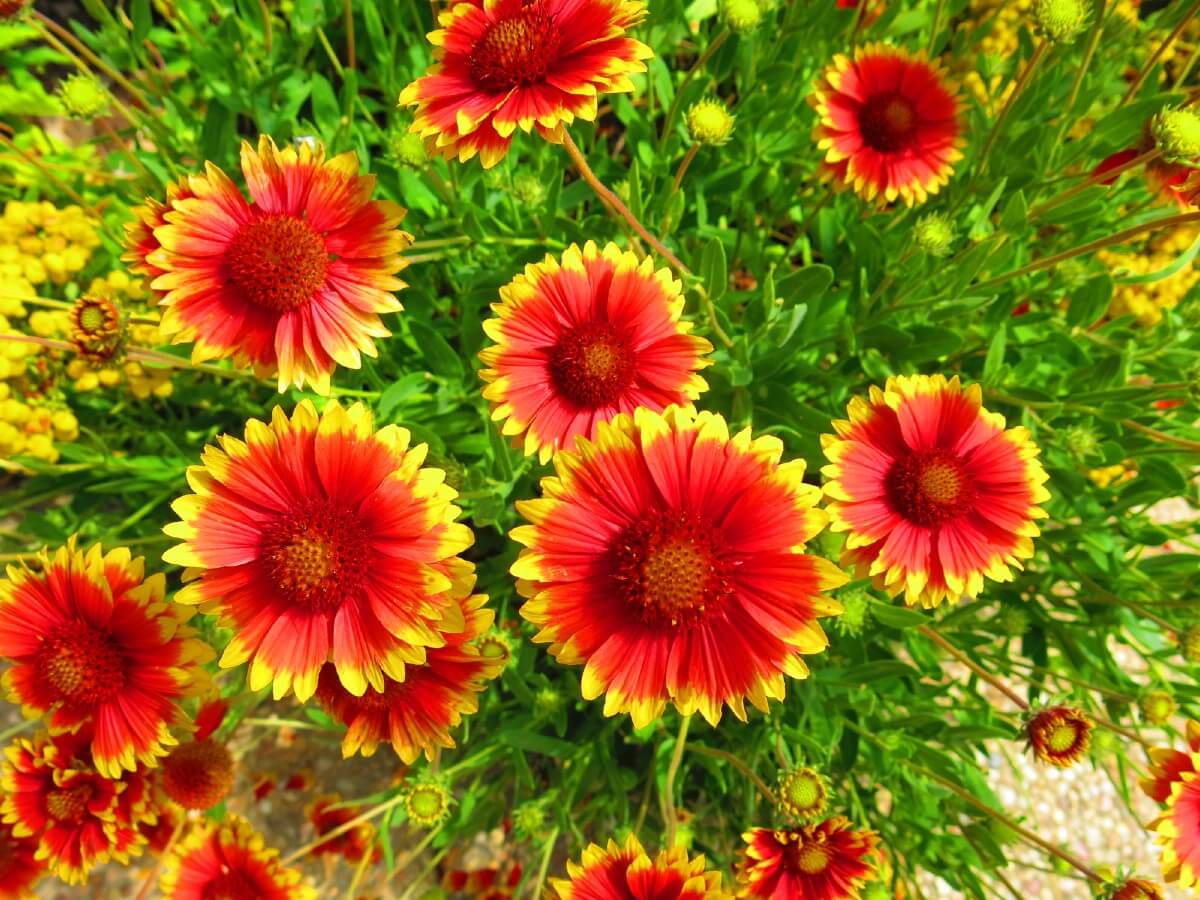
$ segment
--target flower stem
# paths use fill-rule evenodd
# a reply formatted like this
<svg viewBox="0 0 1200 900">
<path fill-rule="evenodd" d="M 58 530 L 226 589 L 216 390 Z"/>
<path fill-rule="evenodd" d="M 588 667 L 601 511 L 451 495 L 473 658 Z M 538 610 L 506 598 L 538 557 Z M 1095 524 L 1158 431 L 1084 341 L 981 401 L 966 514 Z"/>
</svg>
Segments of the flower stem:
<svg viewBox="0 0 1200 900">
<path fill-rule="evenodd" d="M 10 149 L 23 159 L 22 160 L 38 169 L 47 180 L 83 209 L 89 209 L 89 204 L 72 188 L 63 182 L 36 157 L 27 153 L 1 133 L 0 136 L 0 144 Z"/>
<path fill-rule="evenodd" d="M 1187 25 L 1200 11 L 1200 0 L 1196 1 L 1167 36 L 1143 66 L 1123 97 L 1118 107 L 1123 106 L 1131 101 L 1141 89 L 1149 75 L 1161 57 Z"/>
<path fill-rule="evenodd" d="M 1102 173 L 1091 173 L 1081 182 L 1029 210 L 1028 218 L 1032 220 L 1042 215 L 1046 212 L 1061 205 L 1068 200 L 1087 189 L 1106 181 L 1114 180 L 1120 175 L 1127 171 L 1148 163 L 1156 159 L 1161 155 L 1161 151 L 1157 149 L 1151 149 L 1124 163 Z"/>
<path fill-rule="evenodd" d="M 661 802 L 665 827 L 665 847 L 670 848 L 675 847 L 677 827 L 677 813 L 674 794 L 674 785 L 682 760 L 692 715 L 683 716 L 667 772 L 661 796 Z"/>
<path fill-rule="evenodd" d="M 1019 76 L 1009 97 L 993 124 L 979 157 L 972 180 L 985 172 L 990 155 L 1015 104 L 1028 85 L 1033 75 L 1043 60 L 1050 45 L 1044 38 L 1038 44 Z"/>
<path fill-rule="evenodd" d="M 1022 267 L 973 286 L 979 289 L 995 287 L 1016 278 L 1052 267 L 1062 262 L 1103 248 L 1111 245 L 1123 243 L 1150 231 L 1187 224 L 1200 220 L 1200 212 L 1191 212 L 1177 215 L 1162 217 L 1051 256 L 1036 260 Z"/>
<path fill-rule="evenodd" d="M 357 56 L 356 55 L 356 41 L 352 5 L 352 0 L 343 0 L 343 7 L 346 35 L 346 48 L 347 58 L 346 67 L 352 71 L 356 69 Z"/>
<path fill-rule="evenodd" d="M 134 900 L 144 900 L 149 894 L 165 861 L 180 837 L 188 821 L 186 811 L 181 817 L 179 822 L 173 830 L 166 844 L 155 863 L 143 881 Z"/>
<path fill-rule="evenodd" d="M 1169 443 L 1195 453 L 1200 453 L 1200 442 L 1175 436 L 1141 424 L 1131 419 L 1123 419 L 1121 425 L 1146 435 L 1152 439 L 1161 443 Z"/>
<path fill-rule="evenodd" d="M 1022 711 L 1028 711 L 1030 707 L 1028 702 L 1021 697 L 1004 682 L 981 667 L 930 626 L 922 624 L 917 630 L 942 648 L 957 660 L 1009 699 Z"/>
<path fill-rule="evenodd" d="M 585 182 L 591 187 L 598 197 L 610 206 L 648 244 L 666 261 L 682 275 L 692 275 L 691 270 L 657 239 L 645 227 L 628 208 L 617 194 L 604 185 L 594 173 L 583 154 L 573 140 L 565 128 L 562 132 L 563 145 Z"/>
<path fill-rule="evenodd" d="M 733 754 L 718 749 L 694 744 L 688 748 L 689 752 L 695 753 L 723 760 L 744 774 L 752 783 L 769 804 L 774 804 L 776 800 L 774 793 L 763 779 L 741 759 Z"/>
<path fill-rule="evenodd" d="M 285 866 L 290 865 L 310 853 L 316 848 L 370 820 L 379 816 L 403 802 L 405 794 L 401 791 L 391 798 L 374 806 L 363 813 L 351 819 L 296 850 L 281 860 L 281 864 Z M 437 833 L 435 829 L 431 834 Z"/>
<path fill-rule="evenodd" d="M 669 137 L 680 108 L 684 94 L 698 73 L 707 63 L 719 48 L 727 41 L 731 34 L 730 30 L 726 27 L 721 30 L 709 43 L 686 74 L 675 94 L 671 104 L 666 114 L 658 143 L 658 151 L 661 153 Z"/>
<path fill-rule="evenodd" d="M 531 884 L 531 891 L 528 896 L 532 899 L 542 896 L 542 889 L 545 883 L 554 848 L 556 846 L 560 828 L 555 825 L 546 841 L 536 879 Z"/>
<path fill-rule="evenodd" d="M 695 157 L 699 149 L 699 144 L 693 143 L 689 148 L 678 168 L 675 174 L 671 193 L 673 194 L 679 191 L 683 179 L 687 171 Z"/>
</svg>

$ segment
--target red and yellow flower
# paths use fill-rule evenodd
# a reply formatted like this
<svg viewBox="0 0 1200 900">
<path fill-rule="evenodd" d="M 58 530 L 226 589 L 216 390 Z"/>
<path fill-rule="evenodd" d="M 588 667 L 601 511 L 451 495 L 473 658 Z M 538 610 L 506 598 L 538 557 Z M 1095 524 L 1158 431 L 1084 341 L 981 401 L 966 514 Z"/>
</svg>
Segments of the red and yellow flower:
<svg viewBox="0 0 1200 900">
<path fill-rule="evenodd" d="M 0 820 L 0 900 L 31 900 L 34 896 L 31 888 L 46 872 L 46 865 L 36 857 L 38 842 L 33 836 L 18 837 L 11 826 Z"/>
<path fill-rule="evenodd" d="M 1200 773 L 1193 770 L 1182 772 L 1172 783 L 1163 814 L 1148 825 L 1149 830 L 1156 833 L 1156 841 L 1161 847 L 1161 863 L 1164 881 L 1177 884 L 1194 892 L 1200 884 Z"/>
<path fill-rule="evenodd" d="M 643 61 L 654 55 L 647 46 L 627 36 L 627 31 L 645 18 L 646 3 L 635 0 L 459 0 L 438 16 L 441 28 L 429 34 L 436 61 L 426 74 L 403 89 L 399 104 L 416 108 L 412 131 L 423 136 L 430 151 L 465 162 L 478 154 L 484 167 L 494 167 L 507 153 L 516 130 L 537 131 L 549 141 L 562 142 L 562 128 L 577 119 L 595 120 L 600 94 L 632 91 L 629 75 L 647 70 Z"/>
<path fill-rule="evenodd" d="M 900 199 L 908 206 L 923 202 L 948 182 L 955 162 L 961 159 L 962 133 L 960 101 L 942 66 L 927 60 L 923 52 L 913 55 L 902 49 L 876 43 L 860 46 L 851 57 L 838 55 L 819 77 L 817 87 L 810 99 L 820 119 L 814 133 L 820 151 L 824 152 L 824 171 L 839 188 L 852 188 L 863 200 L 890 203 Z"/>
<path fill-rule="evenodd" d="M 168 525 L 165 532 L 184 541 L 162 555 L 165 561 L 189 567 L 176 601 L 219 613 L 223 624 L 235 631 L 219 663 L 225 668 L 249 662 L 249 684 L 253 691 L 271 684 L 278 700 L 292 690 L 302 702 L 314 695 L 322 665 L 331 661 L 342 686 L 354 696 L 384 689 L 386 678 L 403 682 L 407 665 L 425 665 L 428 649 L 446 646 L 445 634 L 463 631 L 462 609 L 453 601 L 451 560 L 473 542 L 472 532 L 457 519 L 456 492 L 445 483 L 442 470 L 422 467 L 427 446 L 409 446 L 410 433 L 394 425 L 375 431 L 371 412 L 360 403 L 347 408 L 331 401 L 319 416 L 310 402 L 302 401 L 290 418 L 276 406 L 269 424 L 250 419 L 244 441 L 225 434 L 203 452 L 202 463 L 187 472 L 194 493 L 174 502 L 181 521 Z"/>
<path fill-rule="evenodd" d="M 737 873 L 739 898 L 761 897 L 776 900 L 850 900 L 859 896 L 860 888 L 875 872 L 878 837 L 874 832 L 854 829 L 848 818 L 836 816 L 819 823 L 800 826 L 789 830 L 753 829 L 742 836 L 746 843 Z"/>
<path fill-rule="evenodd" d="M 579 434 L 594 440 L 598 423 L 642 406 L 655 411 L 695 400 L 708 386 L 696 372 L 711 362 L 704 357 L 714 349 L 706 339 L 690 335 L 691 323 L 681 320 L 684 302 L 682 287 L 666 268 L 656 271 L 650 257 L 639 263 L 637 257 L 611 243 L 601 252 L 590 240 L 582 249 L 572 244 L 558 261 L 549 255 L 543 263 L 531 265 L 500 291 L 501 303 L 492 305 L 497 317 L 484 322 L 484 330 L 496 343 L 479 353 L 487 368 L 479 373 L 488 384 L 482 392 L 492 405 L 492 419 L 503 422 L 502 432 L 528 455 L 537 452 L 544 464 L 558 449 L 570 449 Z"/>
<path fill-rule="evenodd" d="M 9 699 L 22 705 L 28 716 L 44 716 L 51 732 L 57 734 L 89 725 L 94 731 L 92 755 L 97 771 L 112 779 L 142 763 L 151 766 L 176 742 L 170 728 L 186 720 L 178 701 L 199 691 L 209 682 L 201 666 L 214 654 L 186 623 L 192 613 L 166 602 L 164 575 L 144 576 L 144 559 L 134 557 L 123 547 L 103 553 L 99 544 L 80 552 L 72 539 L 52 555 L 42 552 L 40 572 L 10 566 L 7 580 L 0 583 L 0 655 L 13 663 L 3 680 Z"/>
<path fill-rule="evenodd" d="M 856 397 L 849 404 L 849 420 L 833 422 L 837 435 L 822 435 L 822 446 L 831 464 L 823 468 L 833 531 L 849 532 L 841 560 L 893 596 L 903 591 L 907 605 L 932 608 L 947 598 L 974 597 L 983 589 L 984 577 L 1006 582 L 1033 552 L 1032 538 L 1040 533 L 1034 520 L 1047 515 L 1038 505 L 1050 497 L 1043 485 L 1048 477 L 1037 458 L 1039 451 L 1023 426 L 1005 430 L 1005 418 L 982 408 L 979 385 L 963 389 L 956 378 L 917 375 L 889 378 L 883 391 L 873 386 L 867 399 Z"/>
<path fill-rule="evenodd" d="M 316 856 L 325 855 L 343 856 L 349 862 L 359 862 L 370 852 L 372 863 L 380 858 L 381 853 L 378 847 L 372 848 L 375 832 L 374 827 L 368 822 L 361 823 L 329 839 L 313 848 L 312 854 Z M 305 814 L 317 837 L 321 837 L 349 823 L 360 814 L 358 806 L 342 804 L 339 794 L 327 794 L 319 797 L 306 807 Z"/>
<path fill-rule="evenodd" d="M 1068 768 L 1080 760 L 1089 748 L 1093 723 L 1081 709 L 1063 706 L 1056 706 L 1040 710 L 1030 717 L 1025 728 L 1029 748 L 1040 761 L 1059 768 Z"/>
<path fill-rule="evenodd" d="M 632 833 L 622 846 L 610 839 L 606 849 L 594 844 L 585 849 L 580 862 L 567 861 L 567 879 L 551 879 L 551 885 L 559 900 L 703 900 L 732 900 L 733 895 L 723 888 L 721 873 L 707 870 L 704 856 L 689 859 L 686 849 L 678 847 L 662 851 L 652 858 Z"/>
<path fill-rule="evenodd" d="M 133 210 L 135 219 L 125 225 L 125 252 L 121 258 L 134 272 L 145 276 L 151 281 L 167 271 L 151 263 L 150 258 L 163 247 L 155 235 L 156 230 L 168 224 L 167 213 L 171 212 L 178 201 L 194 198 L 195 194 L 188 175 L 168 183 L 165 203 L 153 197 L 147 197 L 142 205 Z"/>
<path fill-rule="evenodd" d="M 487 596 L 471 593 L 475 583 L 474 565 L 458 558 L 444 568 L 451 581 L 450 597 L 465 627 L 444 634 L 445 645 L 427 650 L 424 664 L 407 666 L 403 681 L 385 677 L 382 691 L 369 688 L 358 697 L 346 690 L 331 665 L 324 666 L 318 683 L 317 698 L 328 713 L 348 728 L 342 744 L 343 755 L 347 757 L 359 752 L 370 757 L 381 742 L 389 742 L 405 764 L 412 764 L 422 752 L 431 760 L 437 748 L 455 747 L 449 731 L 478 709 L 477 694 L 503 669 L 504 661 L 483 656 L 473 642 L 491 626 L 493 611 L 483 608 Z"/>
<path fill-rule="evenodd" d="M 630 713 L 636 728 L 655 720 L 671 701 L 683 715 L 698 711 L 714 725 L 727 704 L 738 718 L 745 719 L 744 700 L 765 711 L 769 698 L 783 699 L 786 679 L 807 676 L 803 655 L 821 652 L 828 644 L 817 618 L 837 614 L 842 607 L 821 593 L 845 582 L 846 576 L 832 564 L 803 552 L 804 543 L 821 531 L 827 516 L 815 507 L 820 491 L 803 483 L 804 461 L 780 462 L 783 446 L 776 437 L 752 438 L 749 429 L 731 437 L 723 417 L 671 406 L 661 413 L 642 408 L 599 425 L 595 442 L 579 438 L 574 451 L 555 455 L 556 476 L 542 479 L 543 499 L 518 502 L 518 511 L 531 524 L 513 529 L 512 538 L 525 546 L 511 570 L 526 601 L 520 613 L 540 629 L 533 640 L 550 644 L 550 653 L 563 664 L 584 666 L 581 691 L 587 700 L 606 694 L 604 714 Z"/>
<path fill-rule="evenodd" d="M 53 737 L 44 732 L 32 739 L 19 739 L 7 748 L 0 781 L 4 792 L 0 816 L 17 838 L 30 838 L 37 843 L 36 859 L 43 860 L 51 873 L 70 884 L 82 884 L 94 866 L 112 860 L 128 865 L 131 856 L 140 855 L 146 840 L 138 827 L 154 822 L 149 783 L 141 773 L 121 773 L 115 778 L 104 777 L 95 767 L 89 755 L 90 734 L 84 732 Z"/>
<path fill-rule="evenodd" d="M 1109 900 L 1163 900 L 1162 887 L 1155 882 L 1144 879 L 1130 879 L 1120 884 L 1110 895 Z"/>
<path fill-rule="evenodd" d="M 1173 784 L 1186 773 L 1200 771 L 1200 722 L 1189 720 L 1186 725 L 1186 734 L 1187 750 L 1182 751 L 1167 747 L 1156 747 L 1149 750 L 1150 764 L 1149 774 L 1145 777 L 1139 778 L 1139 785 L 1144 793 L 1160 804 L 1166 803 L 1170 796 Z"/>
<path fill-rule="evenodd" d="M 362 355 L 376 356 L 374 339 L 389 335 L 378 314 L 402 309 L 392 293 L 406 286 L 394 276 L 405 266 L 400 254 L 412 237 L 398 228 L 405 211 L 394 203 L 370 200 L 375 178 L 358 174 L 358 159 L 352 151 L 327 160 L 322 146 L 280 149 L 265 135 L 255 151 L 248 143 L 242 146 L 241 163 L 251 199 L 250 203 L 223 171 L 209 163 L 205 176 L 191 176 L 186 191 L 177 191 L 166 209 L 148 207 L 130 233 L 130 257 L 142 260 L 143 271 L 158 272 L 152 284 L 164 309 L 160 329 L 177 343 L 193 341 L 193 361 L 231 357 L 263 374 L 277 374 L 280 391 L 309 383 L 322 394 L 328 391 L 330 375 L 338 365 L 358 369 Z M 166 223 L 153 228 L 151 240 L 145 234 L 160 219 Z"/>
<path fill-rule="evenodd" d="M 296 871 L 280 864 L 278 850 L 266 848 L 262 837 L 243 817 L 227 816 L 221 823 L 209 821 L 193 830 L 170 855 L 160 882 L 160 889 L 167 900 L 209 900 L 217 897 L 244 898 L 258 900 L 316 900 L 317 893 Z"/>
</svg>

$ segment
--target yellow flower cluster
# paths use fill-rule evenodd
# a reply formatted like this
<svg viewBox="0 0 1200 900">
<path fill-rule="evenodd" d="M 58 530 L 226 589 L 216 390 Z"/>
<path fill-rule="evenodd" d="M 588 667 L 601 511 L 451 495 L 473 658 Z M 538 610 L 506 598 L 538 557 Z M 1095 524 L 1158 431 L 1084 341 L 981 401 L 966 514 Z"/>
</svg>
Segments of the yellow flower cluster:
<svg viewBox="0 0 1200 900">
<path fill-rule="evenodd" d="M 123 382 L 134 397 L 142 401 L 152 397 L 165 398 L 172 394 L 171 370 L 164 368 L 148 368 L 133 360 L 124 360 L 100 369 L 92 367 L 83 359 L 76 357 L 68 363 L 66 371 L 77 391 L 90 391 L 102 387 L 111 387 Z M 86 294 L 107 297 L 117 302 L 120 307 L 137 318 L 158 320 L 159 313 L 145 305 L 149 295 L 144 280 L 130 277 L 125 271 L 113 271 L 103 278 L 93 279 Z M 131 324 L 129 328 L 130 343 L 142 346 L 153 346 L 162 341 L 158 326 L 147 324 Z"/>
<path fill-rule="evenodd" d="M 73 441 L 78 435 L 78 421 L 65 405 L 46 403 L 47 389 L 53 382 L 51 357 L 36 345 L 3 340 L 0 344 L 0 461 L 19 455 L 25 455 L 51 463 L 58 461 L 59 451 L 54 444 Z M 27 331 L 39 336 L 48 337 L 58 333 L 60 314 L 38 309 L 31 314 L 25 324 Z M 0 315 L 0 333 L 21 333 L 23 329 L 16 327 L 6 315 Z M 6 309 L 12 310 L 14 304 L 10 302 Z"/>
<path fill-rule="evenodd" d="M 1152 326 L 1161 321 L 1164 310 L 1175 308 L 1200 280 L 1200 269 L 1193 265 L 1187 265 L 1179 272 L 1163 280 L 1142 284 L 1117 285 L 1109 310 L 1109 316 L 1134 315 L 1143 326 Z M 1200 234 L 1200 228 L 1184 227 L 1152 238 L 1142 253 L 1117 253 L 1102 250 L 1097 256 L 1114 272 L 1121 270 L 1139 275 L 1158 271 L 1167 267 L 1192 245 Z"/>
<path fill-rule="evenodd" d="M 1137 464 L 1131 459 L 1115 465 L 1089 469 L 1085 473 L 1092 482 L 1102 489 L 1128 482 L 1137 476 Z"/>
<path fill-rule="evenodd" d="M 0 294 L 28 296 L 30 287 L 50 282 L 58 285 L 65 284 L 86 267 L 100 241 L 95 222 L 78 206 L 70 206 L 60 209 L 47 202 L 29 202 L 11 201 L 6 203 L 0 221 Z"/>
</svg>

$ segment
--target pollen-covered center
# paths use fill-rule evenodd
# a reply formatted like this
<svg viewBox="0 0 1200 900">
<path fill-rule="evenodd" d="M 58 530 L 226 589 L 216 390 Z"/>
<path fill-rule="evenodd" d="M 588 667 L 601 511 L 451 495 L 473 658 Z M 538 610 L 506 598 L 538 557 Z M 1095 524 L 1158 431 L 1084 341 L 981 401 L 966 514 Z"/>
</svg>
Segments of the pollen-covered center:
<svg viewBox="0 0 1200 900">
<path fill-rule="evenodd" d="M 891 93 L 869 97 L 858 110 L 858 122 L 863 141 L 869 147 L 881 153 L 897 153 L 909 148 L 913 144 L 918 120 L 917 113 L 911 101 L 898 94 Z"/>
<path fill-rule="evenodd" d="M 506 92 L 516 87 L 530 85 L 544 80 L 551 65 L 556 60 L 561 41 L 561 36 L 551 16 L 545 12 L 540 1 L 536 0 L 515 14 L 492 23 L 471 49 L 469 56 L 469 70 L 471 77 L 480 88 L 492 92 Z"/>
<path fill-rule="evenodd" d="M 254 879 L 243 872 L 223 865 L 222 871 L 204 886 L 202 896 L 203 900 L 259 900 L 263 895 L 262 887 Z"/>
<path fill-rule="evenodd" d="M 827 847 L 821 844 L 804 842 L 792 847 L 792 863 L 797 870 L 805 874 L 814 875 L 822 873 L 829 867 L 832 857 Z"/>
<path fill-rule="evenodd" d="M 85 783 L 68 788 L 51 791 L 46 795 L 46 808 L 48 815 L 58 822 L 79 825 L 87 813 L 88 805 L 94 793 L 94 789 L 92 785 Z"/>
<path fill-rule="evenodd" d="M 161 778 L 163 787 L 168 796 L 186 809 L 204 810 L 214 806 L 227 796 L 234 783 L 234 761 L 229 751 L 223 744 L 206 739 L 182 744 L 170 753 L 161 763 Z"/>
<path fill-rule="evenodd" d="M 110 635 L 84 622 L 74 622 L 60 626 L 43 641 L 37 660 L 39 680 L 49 685 L 68 702 L 87 705 L 100 703 L 113 697 L 123 688 L 125 680 L 125 662 L 122 654 Z"/>
<path fill-rule="evenodd" d="M 785 781 L 783 788 L 785 800 L 791 805 L 800 809 L 807 809 L 817 806 L 822 799 L 823 791 L 822 785 L 817 777 L 805 774 L 800 774 Z"/>
<path fill-rule="evenodd" d="M 370 543 L 356 513 L 322 500 L 291 513 L 266 532 L 262 547 L 262 558 L 277 589 L 292 602 L 315 611 L 326 612 L 337 608 L 345 598 L 357 592 L 366 574 L 370 558 Z"/>
<path fill-rule="evenodd" d="M 1068 722 L 1060 722 L 1052 728 L 1046 738 L 1046 743 L 1049 748 L 1056 753 L 1062 753 L 1071 749 L 1079 739 L 1079 731 L 1075 724 Z"/>
<path fill-rule="evenodd" d="M 104 305 L 105 301 L 91 300 L 84 300 L 80 306 L 78 320 L 80 329 L 90 336 L 100 333 L 106 333 L 112 328 L 110 324 L 115 316 L 113 311 Z"/>
<path fill-rule="evenodd" d="M 278 312 L 285 312 L 309 303 L 325 283 L 330 257 L 323 238 L 303 219 L 290 215 L 266 215 L 244 224 L 230 243 L 226 257 L 229 279 L 243 297 L 258 307 Z"/>
<path fill-rule="evenodd" d="M 925 453 L 913 454 L 895 461 L 886 478 L 886 489 L 893 506 L 900 514 L 913 523 L 928 527 L 937 525 L 959 516 L 969 510 L 975 498 L 975 488 L 971 477 L 961 459 L 949 451 L 935 450 Z"/>
<path fill-rule="evenodd" d="M 595 322 L 576 326 L 565 333 L 551 349 L 549 355 L 549 371 L 554 384 L 561 395 L 577 406 L 587 409 L 615 405 L 633 381 L 636 361 L 633 350 L 611 325 L 603 322 Z"/>
<path fill-rule="evenodd" d="M 613 576 L 617 589 L 633 607 L 640 609 L 644 620 L 649 623 L 676 625 L 694 622 L 731 593 L 726 563 L 722 557 L 718 538 L 713 529 L 690 512 L 653 512 L 623 531 L 613 544 Z"/>
</svg>

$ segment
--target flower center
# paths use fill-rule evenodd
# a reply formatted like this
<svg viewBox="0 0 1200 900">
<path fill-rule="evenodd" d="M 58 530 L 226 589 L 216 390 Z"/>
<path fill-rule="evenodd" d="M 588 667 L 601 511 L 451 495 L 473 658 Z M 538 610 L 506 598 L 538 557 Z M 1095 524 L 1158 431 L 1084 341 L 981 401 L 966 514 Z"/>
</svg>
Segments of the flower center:
<svg viewBox="0 0 1200 900">
<path fill-rule="evenodd" d="M 330 257 L 322 237 L 303 219 L 290 215 L 268 215 L 256 219 L 242 226 L 229 245 L 226 258 L 230 280 L 245 298 L 258 307 L 284 313 L 310 302 L 325 283 Z"/>
<path fill-rule="evenodd" d="M 42 643 L 37 662 L 41 682 L 47 683 L 69 702 L 88 705 L 98 704 L 115 696 L 123 688 L 125 678 L 123 657 L 110 636 L 83 622 L 74 622 L 62 626 L 50 634 Z"/>
<path fill-rule="evenodd" d="M 560 394 L 577 406 L 589 409 L 615 405 L 633 380 L 635 357 L 628 345 L 608 323 L 594 322 L 577 326 L 566 332 L 550 351 L 549 368 L 551 377 Z"/>
<path fill-rule="evenodd" d="M 893 506 L 908 520 L 922 526 L 932 527 L 959 516 L 969 510 L 975 497 L 975 489 L 969 474 L 958 457 L 946 450 L 934 450 L 927 453 L 911 455 L 896 461 L 886 477 L 886 488 Z"/>
<path fill-rule="evenodd" d="M 253 879 L 248 877 L 242 872 L 226 868 L 203 887 L 202 900 L 257 900 L 263 896 L 263 892 Z"/>
<path fill-rule="evenodd" d="M 1075 726 L 1069 723 L 1060 723 L 1054 726 L 1047 737 L 1047 744 L 1055 753 L 1062 753 L 1071 749 L 1075 744 L 1078 738 L 1078 732 Z"/>
<path fill-rule="evenodd" d="M 207 739 L 183 744 L 174 750 L 163 760 L 161 768 L 163 788 L 169 797 L 187 809 L 208 809 L 220 802 L 234 785 L 234 761 L 228 749 L 222 744 Z"/>
<path fill-rule="evenodd" d="M 885 94 L 869 98 L 859 110 L 858 121 L 863 140 L 869 147 L 881 153 L 897 153 L 911 146 L 918 121 L 915 109 L 909 100 L 897 94 Z"/>
<path fill-rule="evenodd" d="M 800 846 L 795 852 L 794 862 L 796 867 L 799 871 L 809 875 L 816 875 L 826 870 L 829 866 L 831 859 L 831 855 L 827 848 L 818 844 L 806 844 Z"/>
<path fill-rule="evenodd" d="M 46 799 L 46 809 L 50 816 L 59 822 L 77 825 L 82 822 L 87 811 L 88 804 L 93 794 L 93 787 L 89 784 L 83 783 L 67 789 L 54 790 L 48 793 Z"/>
<path fill-rule="evenodd" d="M 100 330 L 107 320 L 105 314 L 97 305 L 88 305 L 82 308 L 79 319 L 80 327 L 89 334 L 93 334 Z"/>
<path fill-rule="evenodd" d="M 492 23 L 474 45 L 469 56 L 469 71 L 472 78 L 482 89 L 502 94 L 516 87 L 541 82 L 556 58 L 562 38 L 552 19 L 543 9 L 540 1 L 523 7 L 519 13 Z"/>
<path fill-rule="evenodd" d="M 798 808 L 805 809 L 812 807 L 817 804 L 820 798 L 820 783 L 810 776 L 799 776 L 790 780 L 787 785 L 787 798 L 790 803 Z"/>
<path fill-rule="evenodd" d="M 319 502 L 296 511 L 266 533 L 262 547 L 262 557 L 278 590 L 295 604 L 320 612 L 335 610 L 344 599 L 357 591 L 366 573 L 370 557 L 370 546 L 356 514 L 333 506 L 326 502 Z"/>
<path fill-rule="evenodd" d="M 719 545 L 712 528 L 688 512 L 656 512 L 648 515 L 625 530 L 612 545 L 613 559 L 612 577 L 618 590 L 632 606 L 639 607 L 646 622 L 658 625 L 690 624 L 700 618 L 710 606 L 720 602 L 731 593 L 726 563 L 721 557 Z"/>
</svg>

